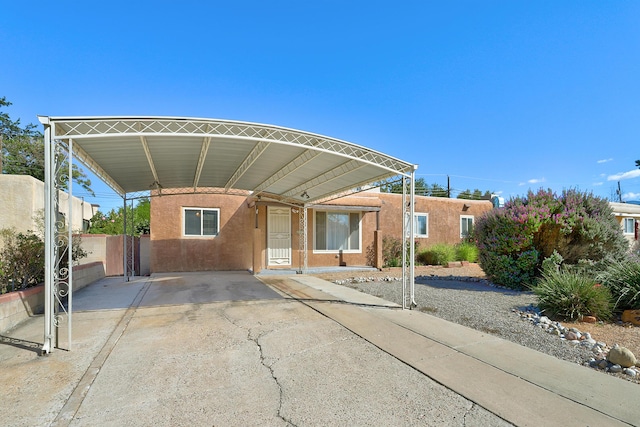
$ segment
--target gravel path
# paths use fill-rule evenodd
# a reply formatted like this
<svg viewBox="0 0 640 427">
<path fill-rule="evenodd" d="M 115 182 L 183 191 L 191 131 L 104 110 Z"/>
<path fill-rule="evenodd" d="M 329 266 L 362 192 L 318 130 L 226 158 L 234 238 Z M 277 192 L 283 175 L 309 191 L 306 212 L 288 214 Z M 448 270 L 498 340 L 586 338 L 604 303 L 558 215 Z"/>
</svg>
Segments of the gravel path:
<svg viewBox="0 0 640 427">
<path fill-rule="evenodd" d="M 589 350 L 564 344 L 556 337 L 520 319 L 511 309 L 524 310 L 536 301 L 534 295 L 529 292 L 518 292 L 490 286 L 485 283 L 441 279 L 430 277 L 416 277 L 415 300 L 420 311 L 494 335 L 561 359 L 581 364 L 594 355 Z M 375 296 L 397 303 L 402 305 L 401 284 L 397 281 L 371 281 L 355 282 L 345 281 L 344 285 Z"/>
</svg>

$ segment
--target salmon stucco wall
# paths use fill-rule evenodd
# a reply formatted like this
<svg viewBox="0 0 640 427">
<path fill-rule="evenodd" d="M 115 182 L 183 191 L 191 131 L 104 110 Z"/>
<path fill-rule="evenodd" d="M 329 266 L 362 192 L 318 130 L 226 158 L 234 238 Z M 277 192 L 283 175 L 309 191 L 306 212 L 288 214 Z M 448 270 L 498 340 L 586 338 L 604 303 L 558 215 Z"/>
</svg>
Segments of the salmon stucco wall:
<svg viewBox="0 0 640 427">
<path fill-rule="evenodd" d="M 287 206 L 291 211 L 291 263 L 286 265 L 269 265 L 268 235 L 268 206 L 286 206 L 257 201 L 249 197 L 219 194 L 190 194 L 186 195 L 165 195 L 152 198 L 151 209 L 150 272 L 221 270 L 251 270 L 258 272 L 267 268 L 302 268 L 302 250 L 300 246 L 300 208 Z M 342 252 L 314 251 L 315 209 L 307 208 L 307 267 L 381 265 L 381 243 L 384 236 L 402 238 L 402 195 L 366 192 L 358 196 L 361 209 L 361 246 L 358 251 Z M 454 244 L 460 242 L 460 215 L 477 217 L 492 208 L 492 202 L 415 196 L 416 213 L 428 213 L 428 237 L 416 237 L 421 247 L 426 247 L 436 243 L 447 243 Z M 219 235 L 212 237 L 193 237 L 183 236 L 183 207 L 206 208 L 218 208 L 220 212 L 220 226 Z M 323 210 L 347 209 L 352 212 L 358 211 L 353 199 L 335 200 Z"/>
<path fill-rule="evenodd" d="M 248 206 L 246 196 L 211 194 L 192 194 L 190 195 L 165 195 L 152 198 L 151 209 L 150 268 L 151 272 L 226 270 L 251 270 L 253 261 L 253 231 L 255 220 L 255 210 Z M 214 237 L 183 237 L 183 207 L 218 208 L 220 213 L 219 234 Z"/>
<path fill-rule="evenodd" d="M 475 221 L 484 213 L 492 209 L 492 203 L 487 200 L 470 200 L 420 196 L 415 196 L 415 213 L 428 213 L 428 237 L 415 237 L 421 248 L 438 243 L 455 244 L 461 242 L 460 231 L 460 216 L 473 216 Z M 398 194 L 380 193 L 378 195 L 382 202 L 380 226 L 383 236 L 402 237 L 401 211 L 402 207 L 402 196 Z"/>
</svg>

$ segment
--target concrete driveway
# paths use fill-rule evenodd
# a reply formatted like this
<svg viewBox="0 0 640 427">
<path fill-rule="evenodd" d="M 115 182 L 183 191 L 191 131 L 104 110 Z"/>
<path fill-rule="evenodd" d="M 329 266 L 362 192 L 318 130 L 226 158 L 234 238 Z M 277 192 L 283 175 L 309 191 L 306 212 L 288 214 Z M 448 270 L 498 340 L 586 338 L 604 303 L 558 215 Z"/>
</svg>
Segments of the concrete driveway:
<svg viewBox="0 0 640 427">
<path fill-rule="evenodd" d="M 626 425 L 618 419 L 543 389 L 527 389 L 528 381 L 483 371 L 482 364 L 464 359 L 464 354 L 432 341 L 405 338 L 414 319 L 385 301 L 306 276 L 264 278 L 269 287 L 248 273 L 217 273 L 164 274 L 122 283 L 122 279 L 104 279 L 78 292 L 74 298 L 74 338 L 72 351 L 59 350 L 40 358 L 30 344 L 42 340 L 42 318 L 34 318 L 7 334 L 0 347 L 0 375 L 2 424 L 14 426 L 53 425 L 175 426 L 188 425 L 225 426 L 427 425 L 440 426 L 572 425 Z M 515 399 L 503 399 L 514 393 L 527 393 L 532 402 L 527 409 Z M 475 390 L 484 376 L 487 390 Z"/>
</svg>

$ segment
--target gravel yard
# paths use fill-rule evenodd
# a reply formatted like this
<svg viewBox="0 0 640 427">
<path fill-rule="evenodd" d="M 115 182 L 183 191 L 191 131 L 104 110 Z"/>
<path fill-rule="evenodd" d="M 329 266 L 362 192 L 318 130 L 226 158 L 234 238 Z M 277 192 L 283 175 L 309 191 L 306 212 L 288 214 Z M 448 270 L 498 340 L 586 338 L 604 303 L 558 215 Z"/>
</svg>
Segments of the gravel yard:
<svg viewBox="0 0 640 427">
<path fill-rule="evenodd" d="M 417 304 L 417 310 L 500 337 L 561 359 L 581 364 L 593 357 L 593 352 L 579 346 L 572 346 L 526 321 L 522 320 L 512 309 L 525 310 L 536 303 L 536 297 L 530 292 L 520 292 L 491 286 L 484 280 L 484 274 L 476 263 L 468 266 L 451 268 L 433 267 L 417 267 L 416 271 L 415 300 Z M 401 277 L 401 269 L 392 269 L 387 271 L 330 273 L 316 275 L 324 279 L 333 281 L 396 303 L 402 304 L 401 285 L 399 281 L 390 279 Z M 611 346 L 616 342 L 631 349 L 636 355 L 640 355 L 634 347 L 640 340 L 640 327 L 627 328 L 617 325 L 564 324 L 568 327 L 575 327 L 584 332 L 590 331 L 596 341 L 602 341 Z M 622 341 L 626 337 L 629 343 Z"/>
</svg>

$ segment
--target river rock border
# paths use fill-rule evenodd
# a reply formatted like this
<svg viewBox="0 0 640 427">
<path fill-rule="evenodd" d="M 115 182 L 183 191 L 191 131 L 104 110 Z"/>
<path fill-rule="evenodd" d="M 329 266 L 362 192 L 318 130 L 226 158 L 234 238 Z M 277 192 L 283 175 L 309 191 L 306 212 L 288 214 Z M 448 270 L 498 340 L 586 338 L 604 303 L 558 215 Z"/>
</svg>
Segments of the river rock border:
<svg viewBox="0 0 640 427">
<path fill-rule="evenodd" d="M 550 320 L 547 316 L 541 315 L 537 307 L 532 306 L 523 311 L 515 309 L 511 309 L 523 320 L 528 321 L 534 326 L 542 329 L 548 333 L 559 337 L 559 339 L 567 345 L 580 346 L 592 352 L 595 355 L 583 363 L 585 365 L 597 369 L 612 373 L 623 373 L 628 376 L 634 378 L 640 375 L 640 371 L 637 366 L 624 367 L 609 360 L 609 354 L 612 348 L 604 342 L 597 341 L 591 337 L 590 333 L 580 331 L 576 328 L 568 328 L 564 326 L 559 322 Z M 640 363 L 636 361 L 636 366 Z"/>
</svg>

